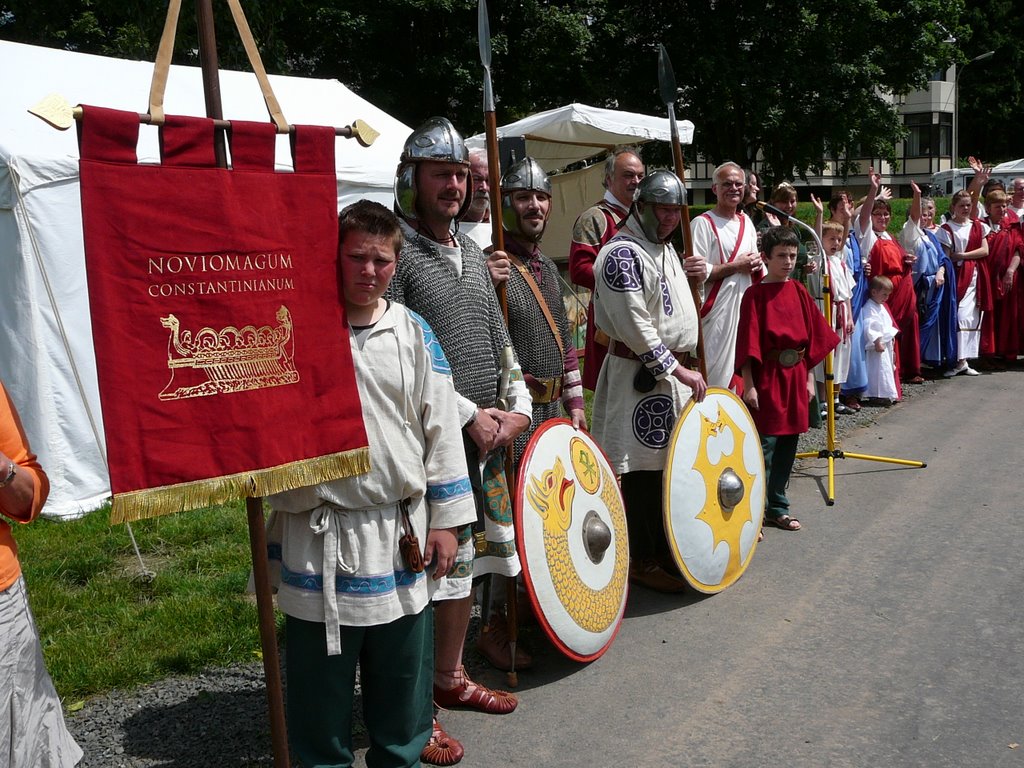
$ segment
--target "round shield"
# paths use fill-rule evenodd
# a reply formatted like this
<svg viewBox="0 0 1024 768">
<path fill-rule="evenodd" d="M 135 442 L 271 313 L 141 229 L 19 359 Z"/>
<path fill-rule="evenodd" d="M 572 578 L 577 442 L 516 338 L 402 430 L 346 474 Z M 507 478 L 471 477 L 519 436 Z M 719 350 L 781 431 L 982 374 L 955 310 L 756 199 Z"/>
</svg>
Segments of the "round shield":
<svg viewBox="0 0 1024 768">
<path fill-rule="evenodd" d="M 709 387 L 703 403 L 689 402 L 677 423 L 670 441 L 664 475 L 664 524 L 667 538 L 675 561 L 687 582 L 696 590 L 710 594 L 724 590 L 740 577 L 752 558 L 762 524 L 766 490 L 764 463 L 757 430 L 744 403 L 732 391 Z"/>
<path fill-rule="evenodd" d="M 515 520 L 516 540 L 526 589 L 541 626 L 554 645 L 570 658 L 587 663 L 601 656 L 612 643 L 621 623 L 627 596 L 629 558 L 627 528 L 623 501 L 614 473 L 604 453 L 588 433 L 574 429 L 567 419 L 550 419 L 540 426 L 527 444 L 520 462 L 515 495 Z"/>
</svg>

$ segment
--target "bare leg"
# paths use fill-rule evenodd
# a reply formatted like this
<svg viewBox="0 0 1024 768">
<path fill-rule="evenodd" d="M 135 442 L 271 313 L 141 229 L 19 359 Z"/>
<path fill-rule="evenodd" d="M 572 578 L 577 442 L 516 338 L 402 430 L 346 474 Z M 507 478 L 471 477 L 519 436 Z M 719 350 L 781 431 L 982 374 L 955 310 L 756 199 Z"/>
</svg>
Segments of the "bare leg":
<svg viewBox="0 0 1024 768">
<path fill-rule="evenodd" d="M 473 599 L 471 595 L 461 599 L 437 601 L 434 604 L 435 620 L 435 684 L 444 689 L 452 688 L 456 683 L 453 675 L 462 667 L 463 650 L 470 619 Z"/>
</svg>

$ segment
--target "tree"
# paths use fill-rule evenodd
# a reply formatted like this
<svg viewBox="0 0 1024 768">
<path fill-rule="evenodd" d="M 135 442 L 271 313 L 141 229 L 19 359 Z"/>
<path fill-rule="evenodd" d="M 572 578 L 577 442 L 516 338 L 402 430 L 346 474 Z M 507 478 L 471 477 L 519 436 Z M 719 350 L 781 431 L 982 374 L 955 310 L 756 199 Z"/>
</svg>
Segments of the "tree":
<svg viewBox="0 0 1024 768">
<path fill-rule="evenodd" d="M 1024 37 L 1024 16 L 1015 4 L 992 0 L 983 0 L 971 4 L 963 16 L 967 32 L 963 36 L 962 50 L 964 62 L 990 51 L 996 51 L 993 58 L 973 64 L 962 70 L 959 86 L 959 137 L 960 153 L 965 156 L 974 154 L 988 162 L 998 163 L 1024 156 L 1024 148 L 1021 141 L 1021 123 L 1024 118 L 1024 89 L 1020 74 L 1024 69 L 1024 53 L 1020 44 Z"/>
<path fill-rule="evenodd" d="M 766 177 L 777 180 L 819 171 L 828 159 L 836 159 L 850 171 L 848 158 L 865 156 L 895 159 L 895 140 L 903 130 L 894 106 L 884 97 L 922 87 L 930 73 L 946 67 L 955 55 L 936 19 L 955 29 L 962 0 L 919 0 L 895 3 L 887 0 L 863 0 L 852 7 L 832 0 L 807 0 L 799 4 L 764 0 L 712 0 L 706 3 L 680 3 L 669 0 L 626 0 L 618 14 L 618 23 L 627 30 L 625 38 L 636 52 L 627 62 L 620 90 L 624 104 L 645 112 L 654 107 L 656 43 L 664 42 L 673 59 L 682 92 L 679 113 L 696 123 L 695 147 L 714 163 L 730 159 L 748 167 L 760 155 Z"/>
</svg>

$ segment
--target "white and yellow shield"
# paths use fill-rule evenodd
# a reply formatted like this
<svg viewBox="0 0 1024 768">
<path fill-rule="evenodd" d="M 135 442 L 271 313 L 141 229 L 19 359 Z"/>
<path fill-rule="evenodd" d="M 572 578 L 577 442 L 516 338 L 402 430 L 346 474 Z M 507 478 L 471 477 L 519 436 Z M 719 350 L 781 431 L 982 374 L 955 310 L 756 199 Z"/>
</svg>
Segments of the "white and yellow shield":
<svg viewBox="0 0 1024 768">
<path fill-rule="evenodd" d="M 703 403 L 689 402 L 678 421 L 669 444 L 664 476 L 664 522 L 667 539 L 675 561 L 686 580 L 695 590 L 710 594 L 724 590 L 742 576 L 753 556 L 762 522 L 766 489 L 763 457 L 756 428 L 745 405 L 733 392 L 718 388 L 709 388 Z"/>
<path fill-rule="evenodd" d="M 588 662 L 600 657 L 610 646 L 622 621 L 627 595 L 629 554 L 625 510 L 614 472 L 602 450 L 587 432 L 574 429 L 567 419 L 551 419 L 540 426 L 527 445 L 519 466 L 514 506 L 516 538 L 526 589 L 540 624 L 552 643 L 573 660 Z"/>
</svg>

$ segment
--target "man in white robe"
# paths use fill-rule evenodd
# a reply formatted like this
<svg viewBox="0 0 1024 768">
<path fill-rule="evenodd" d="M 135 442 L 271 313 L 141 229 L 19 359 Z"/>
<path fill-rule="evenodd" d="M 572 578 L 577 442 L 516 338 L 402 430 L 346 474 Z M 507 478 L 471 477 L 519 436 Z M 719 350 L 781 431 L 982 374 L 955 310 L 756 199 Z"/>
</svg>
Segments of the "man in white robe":
<svg viewBox="0 0 1024 768">
<path fill-rule="evenodd" d="M 756 227 L 740 207 L 744 196 L 746 176 L 742 168 L 735 163 L 725 162 L 714 171 L 712 190 L 718 201 L 712 210 L 694 218 L 691 224 L 694 255 L 686 260 L 686 273 L 705 282 L 701 316 L 708 385 L 729 389 L 734 383 L 735 351 L 741 299 L 746 289 L 765 272 L 758 252 Z"/>
</svg>

